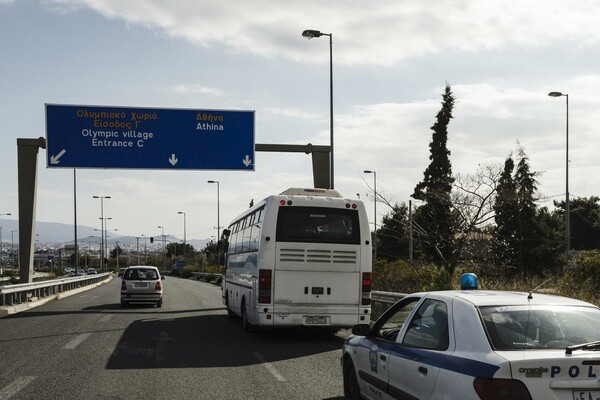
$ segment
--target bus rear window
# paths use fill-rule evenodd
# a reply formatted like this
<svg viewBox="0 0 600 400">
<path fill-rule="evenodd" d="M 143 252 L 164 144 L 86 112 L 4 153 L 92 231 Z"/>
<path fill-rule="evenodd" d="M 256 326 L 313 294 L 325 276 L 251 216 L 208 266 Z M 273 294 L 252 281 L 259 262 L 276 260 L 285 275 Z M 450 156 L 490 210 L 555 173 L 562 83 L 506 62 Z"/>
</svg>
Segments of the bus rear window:
<svg viewBox="0 0 600 400">
<path fill-rule="evenodd" d="M 360 244 L 360 236 L 359 219 L 357 210 L 338 209 L 334 208 L 308 207 L 280 207 L 277 222 L 276 240 L 279 242 L 303 242 L 349 244 Z"/>
</svg>

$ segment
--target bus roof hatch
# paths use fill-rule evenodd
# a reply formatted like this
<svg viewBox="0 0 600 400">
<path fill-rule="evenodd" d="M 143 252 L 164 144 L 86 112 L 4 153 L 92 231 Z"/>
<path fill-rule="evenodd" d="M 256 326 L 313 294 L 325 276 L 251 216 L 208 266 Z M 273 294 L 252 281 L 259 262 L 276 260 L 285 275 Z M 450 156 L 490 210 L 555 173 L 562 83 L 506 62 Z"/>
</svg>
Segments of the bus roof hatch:
<svg viewBox="0 0 600 400">
<path fill-rule="evenodd" d="M 343 196 L 336 190 L 331 189 L 309 188 L 290 188 L 279 194 L 282 195 L 311 196 L 326 197 L 342 198 Z"/>
</svg>

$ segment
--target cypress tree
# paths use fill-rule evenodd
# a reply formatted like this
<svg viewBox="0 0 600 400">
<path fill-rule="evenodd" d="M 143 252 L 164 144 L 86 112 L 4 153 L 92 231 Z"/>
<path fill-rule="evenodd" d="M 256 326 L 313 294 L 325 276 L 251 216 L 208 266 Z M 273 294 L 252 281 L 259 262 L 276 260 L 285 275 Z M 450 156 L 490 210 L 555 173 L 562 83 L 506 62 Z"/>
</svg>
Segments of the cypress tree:
<svg viewBox="0 0 600 400">
<path fill-rule="evenodd" d="M 516 186 L 518 222 L 516 228 L 516 239 L 518 242 L 518 256 L 516 261 L 525 276 L 529 271 L 536 273 L 540 271 L 539 258 L 535 256 L 542 241 L 539 223 L 537 220 L 537 208 L 534 197 L 536 193 L 538 183 L 535 178 L 537 173 L 530 171 L 529 160 L 525 152 L 523 147 L 519 146 L 518 150 L 519 156 L 519 162 L 516 169 L 514 179 Z"/>
<path fill-rule="evenodd" d="M 385 259 L 391 261 L 395 261 L 401 258 L 408 258 L 408 248 L 409 244 L 408 237 L 408 206 L 403 202 L 401 205 L 395 204 L 389 213 L 383 217 L 380 229 L 376 231 L 377 241 L 377 246 L 378 258 Z"/>
<path fill-rule="evenodd" d="M 424 172 L 423 181 L 418 183 L 415 188 L 412 197 L 425 203 L 418 210 L 415 216 L 416 222 L 425 230 L 425 235 L 421 238 L 426 252 L 439 266 L 443 266 L 451 273 L 451 257 L 453 252 L 454 218 L 452 212 L 452 204 L 450 195 L 453 182 L 451 163 L 449 158 L 450 152 L 447 147 L 448 133 L 447 129 L 451 118 L 455 100 L 452 93 L 450 85 L 447 84 L 443 96 L 442 107 L 436 117 L 436 121 L 431 128 L 433 132 L 430 144 L 430 163 Z"/>
<path fill-rule="evenodd" d="M 516 264 L 516 259 L 518 251 L 516 238 L 517 232 L 518 217 L 517 194 L 516 184 L 513 179 L 514 161 L 511 154 L 505 161 L 503 171 L 498 182 L 497 191 L 494 207 L 496 227 L 495 232 L 494 257 L 496 264 L 500 266 L 506 275 L 510 275 Z"/>
</svg>

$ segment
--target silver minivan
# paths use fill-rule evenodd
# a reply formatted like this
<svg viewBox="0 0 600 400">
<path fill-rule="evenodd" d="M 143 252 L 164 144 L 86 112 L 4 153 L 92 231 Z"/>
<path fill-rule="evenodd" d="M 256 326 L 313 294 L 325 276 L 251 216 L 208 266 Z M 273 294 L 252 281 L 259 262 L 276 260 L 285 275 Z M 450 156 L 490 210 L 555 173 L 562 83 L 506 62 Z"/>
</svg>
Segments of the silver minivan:
<svg viewBox="0 0 600 400">
<path fill-rule="evenodd" d="M 165 276 L 161 276 L 157 267 L 153 266 L 131 266 L 127 268 L 122 277 L 121 290 L 121 306 L 124 307 L 133 302 L 150 302 L 155 303 L 157 307 L 162 307 L 163 289 L 162 279 L 163 281 Z"/>
</svg>

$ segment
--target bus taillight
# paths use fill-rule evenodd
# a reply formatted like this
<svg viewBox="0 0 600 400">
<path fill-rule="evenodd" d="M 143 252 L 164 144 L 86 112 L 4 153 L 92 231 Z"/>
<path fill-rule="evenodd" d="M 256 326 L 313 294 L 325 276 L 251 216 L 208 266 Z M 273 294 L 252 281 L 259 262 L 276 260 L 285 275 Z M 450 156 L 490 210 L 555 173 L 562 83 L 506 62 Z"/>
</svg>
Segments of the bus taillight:
<svg viewBox="0 0 600 400">
<path fill-rule="evenodd" d="M 271 281 L 272 274 L 272 270 L 268 269 L 259 269 L 258 296 L 258 303 L 271 303 L 271 297 L 272 279 Z"/>
<path fill-rule="evenodd" d="M 362 305 L 370 305 L 371 303 L 371 295 L 372 279 L 371 272 L 364 272 L 362 276 Z"/>
</svg>

